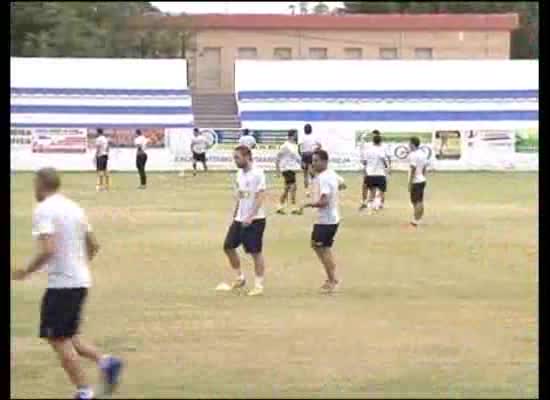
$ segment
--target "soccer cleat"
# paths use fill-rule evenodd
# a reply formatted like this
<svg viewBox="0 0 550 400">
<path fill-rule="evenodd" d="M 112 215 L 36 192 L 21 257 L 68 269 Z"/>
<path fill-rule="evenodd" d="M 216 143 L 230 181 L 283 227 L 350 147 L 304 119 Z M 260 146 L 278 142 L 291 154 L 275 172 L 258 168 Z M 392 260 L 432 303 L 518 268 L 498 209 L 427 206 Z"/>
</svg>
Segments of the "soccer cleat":
<svg viewBox="0 0 550 400">
<path fill-rule="evenodd" d="M 276 213 L 281 215 L 285 215 L 286 213 L 284 208 L 283 207 L 279 207 L 278 209 L 277 207 Z"/>
<path fill-rule="evenodd" d="M 247 296 L 255 296 L 262 295 L 263 293 L 263 287 L 259 286 L 255 286 L 254 288 L 247 293 Z"/>
<path fill-rule="evenodd" d="M 246 279 L 243 279 L 237 278 L 233 283 L 231 287 L 231 290 L 235 290 L 242 289 L 246 284 Z"/>
<path fill-rule="evenodd" d="M 105 365 L 101 366 L 101 370 L 103 374 L 103 378 L 104 388 L 103 390 L 104 394 L 108 395 L 112 394 L 115 390 L 119 382 L 119 378 L 123 365 L 122 361 L 115 357 L 109 356 L 106 361 Z"/>
<path fill-rule="evenodd" d="M 367 205 L 363 203 L 363 204 L 360 205 L 359 210 L 359 211 L 363 211 L 363 210 L 367 209 Z"/>
<path fill-rule="evenodd" d="M 303 213 L 303 209 L 299 208 L 296 208 L 291 211 L 291 214 L 296 215 L 302 215 Z"/>
</svg>

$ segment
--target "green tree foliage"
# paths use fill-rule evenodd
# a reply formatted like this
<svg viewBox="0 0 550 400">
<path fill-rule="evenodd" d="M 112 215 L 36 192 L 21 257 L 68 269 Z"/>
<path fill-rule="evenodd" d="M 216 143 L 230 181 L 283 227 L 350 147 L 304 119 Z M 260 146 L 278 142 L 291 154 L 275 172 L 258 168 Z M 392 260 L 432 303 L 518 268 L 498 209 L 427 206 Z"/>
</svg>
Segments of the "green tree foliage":
<svg viewBox="0 0 550 400">
<path fill-rule="evenodd" d="M 313 13 L 318 15 L 329 14 L 330 10 L 326 3 L 319 1 L 313 8 Z"/>
<path fill-rule="evenodd" d="M 537 59 L 539 55 L 539 15 L 538 2 L 532 1 L 481 1 L 477 2 L 471 1 L 426 1 L 422 2 L 406 1 L 402 2 L 392 1 L 353 1 L 344 3 L 347 13 L 455 13 L 459 14 L 476 13 L 518 13 L 520 17 L 520 28 L 512 33 L 511 48 L 512 58 L 522 58 Z"/>
</svg>

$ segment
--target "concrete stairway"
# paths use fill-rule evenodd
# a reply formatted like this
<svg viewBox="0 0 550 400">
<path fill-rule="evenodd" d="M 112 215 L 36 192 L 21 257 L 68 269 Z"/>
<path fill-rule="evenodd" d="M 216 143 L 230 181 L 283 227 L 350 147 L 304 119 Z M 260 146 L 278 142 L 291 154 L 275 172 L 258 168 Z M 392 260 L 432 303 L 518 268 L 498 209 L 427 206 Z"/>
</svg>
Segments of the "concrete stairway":
<svg viewBox="0 0 550 400">
<path fill-rule="evenodd" d="M 234 94 L 214 94 L 192 93 L 192 110 L 193 110 L 195 126 L 201 128 L 241 128 L 241 123 L 238 114 L 237 106 Z"/>
</svg>

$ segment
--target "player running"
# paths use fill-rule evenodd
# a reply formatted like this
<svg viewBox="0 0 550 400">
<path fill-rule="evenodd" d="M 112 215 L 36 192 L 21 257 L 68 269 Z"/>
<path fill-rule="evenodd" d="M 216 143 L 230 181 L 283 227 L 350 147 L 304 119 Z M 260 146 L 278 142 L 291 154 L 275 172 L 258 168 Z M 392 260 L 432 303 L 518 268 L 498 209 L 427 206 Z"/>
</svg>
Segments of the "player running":
<svg viewBox="0 0 550 400">
<path fill-rule="evenodd" d="M 339 191 L 346 188 L 343 178 L 339 176 L 336 172 L 328 168 L 328 153 L 324 150 L 318 150 L 313 154 L 312 165 L 316 175 L 312 182 L 313 190 L 313 202 L 307 203 L 302 207 L 310 207 L 318 209 L 318 221 L 314 225 L 311 237 L 311 245 L 325 269 L 327 276 L 326 282 L 322 285 L 321 290 L 326 293 L 330 293 L 334 291 L 339 283 L 336 274 L 336 265 L 332 253 L 331 248 L 340 223 L 340 216 L 338 200 L 339 198 Z"/>
<path fill-rule="evenodd" d="M 97 178 L 96 191 L 102 191 L 110 189 L 110 178 L 108 170 L 108 162 L 110 146 L 109 140 L 104 134 L 103 129 L 97 128 L 96 149 L 95 157 L 96 161 Z"/>
<path fill-rule="evenodd" d="M 298 134 L 296 130 L 290 130 L 288 133 L 288 140 L 283 144 L 281 146 L 277 155 L 276 164 L 276 171 L 280 174 L 282 172 L 285 184 L 283 194 L 281 195 L 280 202 L 276 212 L 279 214 L 285 214 L 285 205 L 290 194 L 290 200 L 293 207 L 292 214 L 298 214 L 299 210 L 295 208 L 296 204 L 296 193 L 297 189 L 296 184 L 296 172 L 300 167 L 300 156 L 298 152 L 297 139 Z"/>
<path fill-rule="evenodd" d="M 76 388 L 76 399 L 92 399 L 94 395 L 85 371 L 80 364 L 79 356 L 94 362 L 100 370 L 104 381 L 106 394 L 111 394 L 117 385 L 123 362 L 118 358 L 103 354 L 93 346 L 82 339 L 79 328 L 82 317 L 82 311 L 91 283 L 91 278 L 88 263 L 97 254 L 99 247 L 88 221 L 85 213 L 78 204 L 59 193 L 60 179 L 56 171 L 50 167 L 37 171 L 35 181 L 35 197 L 39 203 L 34 210 L 32 232 L 38 243 L 38 253 L 30 262 L 27 268 L 14 271 L 13 280 L 24 280 L 47 264 L 48 280 L 47 289 L 42 300 L 40 322 L 40 337 L 46 340 L 57 354 L 65 371 Z"/>
<path fill-rule="evenodd" d="M 209 143 L 205 136 L 201 134 L 200 130 L 197 128 L 193 128 L 193 136 L 190 147 L 193 157 L 193 164 L 192 162 L 193 170 L 193 176 L 196 176 L 197 170 L 196 166 L 197 162 L 202 162 L 204 171 L 207 172 L 208 170 L 206 162 L 206 152 L 208 148 Z"/>
<path fill-rule="evenodd" d="M 255 272 L 255 286 L 247 295 L 251 296 L 262 295 L 265 266 L 262 252 L 263 242 L 263 236 L 266 224 L 266 218 L 263 206 L 266 187 L 266 178 L 263 170 L 254 166 L 250 148 L 241 144 L 234 150 L 234 161 L 238 168 L 236 183 L 238 200 L 235 207 L 234 219 L 227 233 L 224 244 L 224 250 L 233 269 L 238 276 L 231 287 L 234 291 L 245 287 L 246 280 L 241 268 L 240 259 L 236 249 L 242 244 L 246 253 L 250 254 L 254 262 Z"/>
<path fill-rule="evenodd" d="M 241 145 L 247 146 L 250 150 L 256 148 L 257 143 L 253 135 L 251 135 L 248 129 L 244 129 L 238 143 Z"/>
<path fill-rule="evenodd" d="M 423 202 L 426 183 L 426 172 L 430 162 L 426 153 L 420 149 L 420 139 L 417 137 L 411 137 L 409 146 L 411 151 L 409 155 L 410 169 L 409 173 L 408 186 L 410 197 L 414 212 L 413 218 L 410 223 L 414 227 L 418 226 L 424 214 L 424 206 Z"/>
<path fill-rule="evenodd" d="M 384 199 L 387 188 L 387 176 L 389 169 L 388 155 L 382 145 L 382 137 L 378 131 L 373 131 L 372 144 L 368 146 L 363 154 L 364 176 L 364 180 L 362 190 L 362 203 L 359 209 L 361 211 L 365 209 L 376 211 L 380 210 L 383 206 Z"/>
<path fill-rule="evenodd" d="M 311 178 L 313 174 L 312 167 L 312 158 L 313 152 L 321 148 L 321 143 L 316 139 L 312 133 L 312 128 L 310 124 L 306 124 L 304 127 L 304 135 L 301 140 L 299 144 L 299 149 L 302 159 L 302 167 L 304 174 L 304 187 L 306 191 L 306 196 L 309 196 L 309 183 Z"/>
</svg>

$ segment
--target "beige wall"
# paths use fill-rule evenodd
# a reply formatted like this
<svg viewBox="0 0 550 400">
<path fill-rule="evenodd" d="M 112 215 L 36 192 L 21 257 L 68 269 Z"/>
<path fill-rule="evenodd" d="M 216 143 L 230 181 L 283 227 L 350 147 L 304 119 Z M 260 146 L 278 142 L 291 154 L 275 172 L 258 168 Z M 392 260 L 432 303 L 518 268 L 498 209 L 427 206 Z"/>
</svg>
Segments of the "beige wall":
<svg viewBox="0 0 550 400">
<path fill-rule="evenodd" d="M 433 59 L 508 59 L 510 50 L 510 32 L 444 31 L 409 31 L 405 32 L 389 31 L 308 31 L 286 30 L 204 30 L 195 33 L 191 48 L 197 49 L 189 51 L 186 57 L 191 66 L 189 71 L 191 83 L 197 91 L 202 89 L 197 83 L 198 74 L 206 68 L 213 68 L 207 63 L 201 63 L 200 51 L 205 47 L 221 47 L 221 88 L 202 91 L 233 92 L 234 61 L 238 54 L 238 47 L 257 47 L 257 59 L 272 59 L 275 47 L 287 47 L 292 49 L 292 59 L 309 59 L 309 48 L 316 47 L 327 48 L 328 59 L 345 59 L 344 49 L 348 47 L 362 48 L 363 59 L 379 59 L 380 48 L 391 47 L 397 48 L 398 59 L 415 59 L 415 48 L 432 48 Z"/>
</svg>

